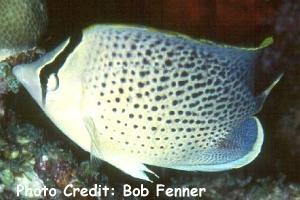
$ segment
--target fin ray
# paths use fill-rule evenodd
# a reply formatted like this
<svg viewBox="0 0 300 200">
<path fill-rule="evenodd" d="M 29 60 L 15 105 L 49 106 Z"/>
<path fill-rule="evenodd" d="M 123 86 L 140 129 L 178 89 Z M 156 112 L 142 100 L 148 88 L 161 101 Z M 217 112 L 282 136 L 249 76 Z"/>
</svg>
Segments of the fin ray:
<svg viewBox="0 0 300 200">
<path fill-rule="evenodd" d="M 151 174 L 155 176 L 157 178 L 159 178 L 159 176 L 155 173 L 149 169 L 142 163 L 134 161 L 129 159 L 111 156 L 110 157 L 110 158 L 106 160 L 108 162 L 127 174 L 128 174 L 133 177 L 151 182 L 153 182 L 148 176 L 146 173 L 146 172 Z"/>
<path fill-rule="evenodd" d="M 256 113 L 260 112 L 260 111 L 262 108 L 264 103 L 271 91 L 274 87 L 281 79 L 283 77 L 284 73 L 279 74 L 278 76 L 267 89 L 264 90 L 260 95 L 256 97 L 256 103 L 257 101 L 256 105 L 257 109 L 256 108 Z"/>
<path fill-rule="evenodd" d="M 89 117 L 86 117 L 82 120 L 84 120 L 87 131 L 89 134 L 91 138 L 91 148 L 90 146 L 91 161 L 95 160 L 95 158 L 102 159 L 103 159 L 103 154 L 100 150 L 100 148 L 94 143 L 99 140 L 97 140 L 97 133 L 95 125 L 93 119 Z"/>
</svg>

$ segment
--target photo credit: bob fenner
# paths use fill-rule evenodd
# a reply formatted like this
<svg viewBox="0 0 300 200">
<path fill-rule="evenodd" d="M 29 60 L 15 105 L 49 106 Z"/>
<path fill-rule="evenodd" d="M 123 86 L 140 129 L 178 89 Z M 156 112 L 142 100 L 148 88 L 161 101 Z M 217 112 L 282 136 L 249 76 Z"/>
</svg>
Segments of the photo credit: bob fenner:
<svg viewBox="0 0 300 200">
<path fill-rule="evenodd" d="M 120 194 L 124 197 L 146 197 L 150 196 L 163 197 L 181 197 L 185 198 L 190 197 L 202 197 L 205 192 L 206 192 L 206 188 L 202 187 L 190 187 L 192 188 L 184 187 L 167 187 L 163 184 L 156 184 L 154 188 L 149 189 L 143 184 L 141 184 L 137 187 L 133 187 L 129 184 L 125 184 L 121 187 L 123 187 L 123 194 Z M 110 197 L 115 196 L 115 190 L 113 187 L 109 187 L 105 185 L 94 184 L 94 186 L 90 188 L 77 188 L 72 184 L 68 184 L 61 192 L 63 196 L 68 197 Z M 44 186 L 40 188 L 28 188 L 22 185 L 18 185 L 16 189 L 16 193 L 18 197 L 22 196 L 23 197 L 37 198 L 48 197 L 57 197 L 58 193 L 58 189 L 54 188 L 48 188 Z"/>
</svg>

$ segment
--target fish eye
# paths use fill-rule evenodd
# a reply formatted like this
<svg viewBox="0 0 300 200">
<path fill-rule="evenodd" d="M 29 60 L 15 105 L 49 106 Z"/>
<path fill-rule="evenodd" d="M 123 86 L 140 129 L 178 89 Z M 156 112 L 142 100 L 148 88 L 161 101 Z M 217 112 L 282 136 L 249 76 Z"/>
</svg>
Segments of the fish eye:
<svg viewBox="0 0 300 200">
<path fill-rule="evenodd" d="M 59 80 L 56 74 L 52 73 L 48 78 L 47 83 L 47 91 L 54 91 L 58 88 L 59 84 Z"/>
</svg>

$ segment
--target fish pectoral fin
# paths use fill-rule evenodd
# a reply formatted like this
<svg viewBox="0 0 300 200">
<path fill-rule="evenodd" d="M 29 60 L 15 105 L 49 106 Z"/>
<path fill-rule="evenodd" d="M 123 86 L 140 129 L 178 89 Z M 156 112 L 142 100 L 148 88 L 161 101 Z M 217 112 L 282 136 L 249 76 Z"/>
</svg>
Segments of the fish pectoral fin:
<svg viewBox="0 0 300 200">
<path fill-rule="evenodd" d="M 91 139 L 91 151 L 90 149 L 91 157 L 91 163 L 99 166 L 100 159 L 105 161 L 111 164 L 119 169 L 124 172 L 136 178 L 137 178 L 151 182 L 154 182 L 147 176 L 146 172 L 158 177 L 154 172 L 149 169 L 143 164 L 139 162 L 133 161 L 132 159 L 124 158 L 117 156 L 112 155 L 106 152 L 106 154 L 102 152 L 100 147 L 101 143 L 100 139 L 99 139 L 97 130 L 94 123 L 93 119 L 89 117 L 85 117 L 84 119 L 85 125 L 90 135 Z"/>
<path fill-rule="evenodd" d="M 256 158 L 260 152 L 263 141 L 263 129 L 259 120 L 255 116 L 247 119 L 240 124 L 222 141 L 215 147 L 204 151 L 199 155 L 200 159 L 208 164 L 193 165 L 191 166 L 179 166 L 173 168 L 177 169 L 191 171 L 222 171 L 241 167 L 248 164 Z"/>
<path fill-rule="evenodd" d="M 86 128 L 91 138 L 90 156 L 90 160 L 91 166 L 95 169 L 101 168 L 100 167 L 102 163 L 102 160 L 104 160 L 104 156 L 99 145 L 97 141 L 99 141 L 97 135 L 98 134 L 93 119 L 90 117 L 84 117 L 83 120 Z"/>
<path fill-rule="evenodd" d="M 113 156 L 112 156 L 108 159 L 105 160 L 119 169 L 127 174 L 128 174 L 133 177 L 151 182 L 153 182 L 146 173 L 146 172 L 151 174 L 158 178 L 159 178 L 159 176 L 149 169 L 143 164 L 139 162 L 134 161 L 129 159 L 123 158 L 118 158 L 112 159 Z"/>
<path fill-rule="evenodd" d="M 95 168 L 99 168 L 101 166 L 103 157 L 103 153 L 97 148 L 96 147 L 93 142 L 92 140 L 92 142 L 90 156 L 90 162 L 94 169 Z"/>
<path fill-rule="evenodd" d="M 103 159 L 103 154 L 101 151 L 100 145 L 101 145 L 100 141 L 98 137 L 98 133 L 93 120 L 91 117 L 84 117 L 83 120 L 88 133 L 91 139 L 91 148 L 90 146 L 91 161 L 96 163 L 97 161 L 98 163 L 97 159 Z"/>
</svg>

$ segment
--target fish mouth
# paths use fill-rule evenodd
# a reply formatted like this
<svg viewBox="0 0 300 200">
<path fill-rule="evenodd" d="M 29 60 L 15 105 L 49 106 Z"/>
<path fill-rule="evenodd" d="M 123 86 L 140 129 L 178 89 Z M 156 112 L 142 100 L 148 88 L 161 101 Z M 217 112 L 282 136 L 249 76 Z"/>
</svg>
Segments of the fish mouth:
<svg viewBox="0 0 300 200">
<path fill-rule="evenodd" d="M 13 68 L 13 73 L 16 77 L 18 81 L 22 84 L 34 99 L 41 107 L 42 105 L 42 92 L 41 85 L 38 72 L 29 66 L 25 64 L 26 65 L 18 65 Z"/>
</svg>

